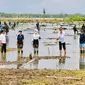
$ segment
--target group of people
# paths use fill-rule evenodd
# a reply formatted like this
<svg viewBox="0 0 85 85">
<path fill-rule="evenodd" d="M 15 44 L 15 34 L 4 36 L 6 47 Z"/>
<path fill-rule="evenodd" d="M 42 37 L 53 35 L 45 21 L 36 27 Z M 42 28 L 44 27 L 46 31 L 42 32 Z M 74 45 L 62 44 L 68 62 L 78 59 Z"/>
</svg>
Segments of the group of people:
<svg viewBox="0 0 85 85">
<path fill-rule="evenodd" d="M 6 49 L 7 41 L 6 37 L 7 33 L 6 35 L 6 30 L 4 28 L 2 31 L 1 29 L 0 40 L 1 52 L 2 54 L 6 54 Z M 38 55 L 39 52 L 38 51 L 39 43 L 39 39 L 41 39 L 39 34 L 39 30 L 35 29 L 37 30 L 34 32 L 32 41 L 34 50 L 34 55 Z M 18 35 L 17 36 L 17 42 L 18 54 L 24 55 L 23 54 L 23 50 L 24 40 L 24 36 L 21 30 L 20 30 Z M 39 29 L 39 28 L 38 27 L 38 29 Z"/>
<path fill-rule="evenodd" d="M 5 29 L 6 31 L 6 35 L 9 31 L 9 27 L 5 21 L 3 25 L 2 25 L 0 21 L 0 34 L 1 32 L 1 31 Z"/>
<path fill-rule="evenodd" d="M 66 56 L 66 44 L 64 40 L 65 36 L 64 38 L 65 34 L 65 33 L 63 29 L 62 28 L 58 29 L 60 30 L 57 37 L 58 37 L 57 40 L 59 40 L 59 44 L 60 56 L 62 56 L 62 46 L 64 50 L 64 56 Z M 85 53 L 85 26 L 84 23 L 80 31 L 80 36 L 79 40 L 80 48 L 80 53 Z M 74 35 L 75 35 L 77 31 L 78 34 L 78 30 L 76 28 L 76 24 L 73 29 L 74 29 Z"/>
<path fill-rule="evenodd" d="M 36 30 L 33 35 L 32 40 L 32 42 L 34 50 L 34 56 L 37 55 L 38 55 L 39 51 L 38 52 L 39 44 L 39 39 L 41 39 L 40 34 L 39 36 L 38 30 Z M 18 31 L 20 32 L 18 36 L 17 37 L 17 42 L 18 54 L 21 54 L 19 53 L 23 54 L 23 50 L 24 38 L 24 34 L 23 36 L 22 31 Z"/>
<path fill-rule="evenodd" d="M 74 32 L 74 36 L 77 32 L 78 35 L 78 30 L 76 26 L 76 24 L 73 28 Z M 85 33 L 85 24 L 83 24 L 81 28 L 81 31 L 82 29 Z"/>
<path fill-rule="evenodd" d="M 64 56 L 66 56 L 66 44 L 64 39 L 65 37 L 65 33 L 62 27 L 59 29 L 59 30 L 57 38 L 57 41 L 59 41 L 59 44 L 60 56 L 62 56 L 62 47 L 64 50 Z M 34 50 L 34 57 L 36 54 L 37 56 L 39 52 L 38 47 L 39 49 L 39 41 L 41 38 L 39 34 L 39 32 L 40 31 L 36 30 L 33 35 L 32 39 L 32 43 Z M 21 53 L 22 55 L 23 52 L 23 48 L 24 38 L 24 34 L 23 36 L 22 31 L 18 31 L 21 33 L 17 36 L 17 41 L 18 53 L 22 52 Z"/>
<path fill-rule="evenodd" d="M 62 56 L 62 47 L 64 51 L 64 56 L 66 56 L 66 48 L 65 37 L 65 33 L 62 27 L 60 27 L 59 30 L 57 37 L 57 42 L 59 42 L 59 44 L 60 56 Z M 39 23 L 37 23 L 36 26 L 37 26 L 37 30 L 35 31 L 33 35 L 32 42 L 34 50 L 34 57 L 36 54 L 37 56 L 39 52 L 38 47 L 39 49 L 39 39 L 41 39 L 40 35 L 39 34 L 40 29 L 39 28 Z M 23 35 L 21 30 L 20 30 L 18 35 L 17 36 L 17 42 L 18 54 L 23 54 L 23 50 L 24 40 L 24 35 Z M 1 31 L 0 40 L 1 51 L 2 55 L 4 52 L 6 55 L 6 43 L 7 45 L 6 36 L 6 30 L 5 29 Z M 84 25 L 82 29 L 81 28 L 80 39 L 80 51 L 82 54 L 85 50 L 85 33 L 84 28 L 85 30 Z M 76 30 L 76 24 L 74 28 L 73 28 L 75 32 Z"/>
<path fill-rule="evenodd" d="M 80 37 L 79 41 L 80 45 L 80 53 L 84 53 L 85 51 L 85 24 L 83 24 L 80 31 Z M 76 24 L 73 28 L 74 32 L 74 36 L 76 33 L 76 31 L 78 35 L 78 29 L 77 31 Z"/>
<path fill-rule="evenodd" d="M 63 28 L 58 29 L 61 31 L 58 32 L 57 41 L 59 41 L 59 44 L 60 56 L 62 56 L 62 47 L 64 50 L 64 56 L 66 56 L 66 44 L 64 39 L 65 33 L 63 29 Z M 39 52 L 38 47 L 39 49 L 39 41 L 41 38 L 39 34 L 39 32 L 40 31 L 36 30 L 33 35 L 32 39 L 32 43 L 34 50 L 34 57 L 36 54 L 37 56 Z M 23 47 L 24 39 L 24 34 L 23 36 L 22 31 L 18 31 L 21 33 L 17 36 L 17 43 L 18 49 L 18 53 L 21 53 L 19 52 L 23 53 L 23 49 L 22 51 Z"/>
</svg>

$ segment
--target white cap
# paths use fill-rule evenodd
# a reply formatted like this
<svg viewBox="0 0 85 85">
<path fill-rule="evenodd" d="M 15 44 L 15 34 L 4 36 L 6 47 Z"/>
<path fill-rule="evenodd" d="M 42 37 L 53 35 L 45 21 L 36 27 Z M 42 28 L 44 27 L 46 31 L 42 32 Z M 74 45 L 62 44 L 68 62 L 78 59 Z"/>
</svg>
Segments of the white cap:
<svg viewBox="0 0 85 85">
<path fill-rule="evenodd" d="M 39 30 L 35 29 L 35 33 L 38 33 L 38 31 Z"/>
<path fill-rule="evenodd" d="M 35 29 L 36 32 L 39 32 L 37 31 L 39 30 Z"/>
</svg>

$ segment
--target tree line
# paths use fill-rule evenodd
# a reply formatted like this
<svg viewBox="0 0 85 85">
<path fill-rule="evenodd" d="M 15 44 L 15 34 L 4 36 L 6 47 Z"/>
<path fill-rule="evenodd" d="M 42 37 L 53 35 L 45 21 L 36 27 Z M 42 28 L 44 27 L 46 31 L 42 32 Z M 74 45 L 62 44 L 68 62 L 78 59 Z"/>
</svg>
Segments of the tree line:
<svg viewBox="0 0 85 85">
<path fill-rule="evenodd" d="M 64 13 L 56 14 L 20 14 L 12 13 L 8 13 L 0 12 L 0 18 L 69 18 L 73 16 L 85 17 L 85 14 L 75 13 L 77 14 L 62 14 Z"/>
</svg>

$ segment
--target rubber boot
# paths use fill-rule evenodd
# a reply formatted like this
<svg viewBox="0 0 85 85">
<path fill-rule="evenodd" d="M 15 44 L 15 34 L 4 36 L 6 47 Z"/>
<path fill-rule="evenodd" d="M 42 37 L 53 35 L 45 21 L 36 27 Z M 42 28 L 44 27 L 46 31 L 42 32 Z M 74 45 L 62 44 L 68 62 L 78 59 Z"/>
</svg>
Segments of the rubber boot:
<svg viewBox="0 0 85 85">
<path fill-rule="evenodd" d="M 20 54 L 20 50 L 18 50 L 18 54 Z"/>
<path fill-rule="evenodd" d="M 37 50 L 37 56 L 39 52 Z"/>
<path fill-rule="evenodd" d="M 34 57 L 36 55 L 36 51 L 34 51 Z"/>
<path fill-rule="evenodd" d="M 80 53 L 83 53 L 82 49 L 81 51 L 80 49 Z"/>
<path fill-rule="evenodd" d="M 21 50 L 21 55 L 23 55 L 23 50 Z"/>
<path fill-rule="evenodd" d="M 30 54 L 29 57 L 32 61 L 32 54 Z"/>
</svg>

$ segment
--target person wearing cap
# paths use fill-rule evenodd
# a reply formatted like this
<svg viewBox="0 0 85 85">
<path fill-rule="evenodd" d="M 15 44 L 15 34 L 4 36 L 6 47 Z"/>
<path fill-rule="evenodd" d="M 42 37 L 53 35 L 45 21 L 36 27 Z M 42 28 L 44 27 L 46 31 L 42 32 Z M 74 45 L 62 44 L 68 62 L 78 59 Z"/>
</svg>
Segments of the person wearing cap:
<svg viewBox="0 0 85 85">
<path fill-rule="evenodd" d="M 39 31 L 35 31 L 35 33 L 33 35 L 32 42 L 33 42 L 34 54 L 35 56 L 37 54 L 38 56 L 38 52 L 39 42 L 40 36 L 38 32 Z"/>
<path fill-rule="evenodd" d="M 0 39 L 1 51 L 2 55 L 3 53 L 6 54 L 6 42 L 7 44 L 6 39 L 6 31 L 4 30 L 1 31 Z"/>
<path fill-rule="evenodd" d="M 59 39 L 59 44 L 60 56 L 62 56 L 62 46 L 64 51 L 64 56 L 66 56 L 66 45 L 64 40 L 65 36 L 65 32 L 64 32 L 62 27 L 60 27 L 59 32 L 57 38 L 58 41 Z"/>
<path fill-rule="evenodd" d="M 20 30 L 18 35 L 17 38 L 17 42 L 18 54 L 21 52 L 22 55 L 23 53 L 23 47 L 24 39 L 24 35 L 23 35 L 21 30 Z"/>
<path fill-rule="evenodd" d="M 85 34 L 84 30 L 81 30 L 80 38 L 79 42 L 80 40 L 80 53 L 84 53 L 85 51 Z"/>
</svg>

